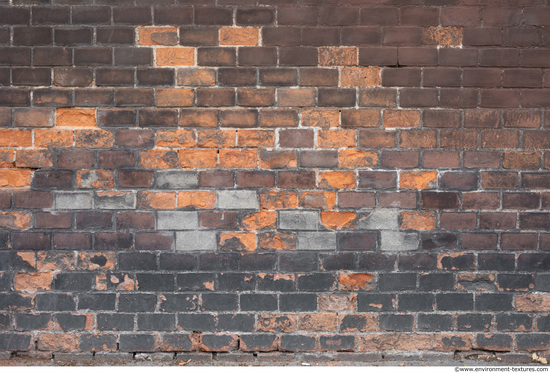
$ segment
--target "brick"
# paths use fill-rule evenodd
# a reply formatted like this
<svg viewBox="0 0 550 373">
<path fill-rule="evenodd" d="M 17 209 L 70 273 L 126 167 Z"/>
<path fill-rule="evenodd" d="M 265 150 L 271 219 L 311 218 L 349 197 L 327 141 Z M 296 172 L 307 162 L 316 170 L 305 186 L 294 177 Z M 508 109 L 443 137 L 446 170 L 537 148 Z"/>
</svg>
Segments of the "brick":
<svg viewBox="0 0 550 373">
<path fill-rule="evenodd" d="M 206 47 L 202 47 L 197 49 L 197 64 L 200 66 L 231 66 L 236 64 L 236 52 L 234 48 L 226 48 Z"/>
</svg>

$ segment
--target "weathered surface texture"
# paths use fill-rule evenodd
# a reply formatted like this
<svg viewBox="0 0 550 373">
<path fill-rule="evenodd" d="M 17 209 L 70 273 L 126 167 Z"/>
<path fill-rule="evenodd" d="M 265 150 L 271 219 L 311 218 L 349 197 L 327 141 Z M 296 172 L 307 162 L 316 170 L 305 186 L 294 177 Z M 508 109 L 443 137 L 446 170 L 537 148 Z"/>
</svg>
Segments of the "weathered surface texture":
<svg viewBox="0 0 550 373">
<path fill-rule="evenodd" d="M 283 357 L 288 352 L 364 357 L 386 351 L 399 355 L 415 352 L 543 354 L 550 349 L 550 101 L 550 6 L 547 0 L 329 0 L 93 0 L 0 0 L 0 351 L 45 356 L 82 353 L 85 358 L 148 352 L 169 359 L 185 352 L 214 356 L 253 356 L 259 352 Z"/>
</svg>

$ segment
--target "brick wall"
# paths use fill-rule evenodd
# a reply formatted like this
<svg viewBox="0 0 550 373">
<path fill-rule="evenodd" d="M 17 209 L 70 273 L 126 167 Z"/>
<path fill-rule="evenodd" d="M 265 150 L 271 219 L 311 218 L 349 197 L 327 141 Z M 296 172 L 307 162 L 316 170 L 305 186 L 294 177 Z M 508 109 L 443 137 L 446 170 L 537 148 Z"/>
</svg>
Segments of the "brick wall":
<svg viewBox="0 0 550 373">
<path fill-rule="evenodd" d="M 0 0 L 0 350 L 18 352 L 186 352 L 352 351 L 546 351 L 550 345 L 550 211 L 550 115 L 550 11 L 545 0 L 414 0 L 259 0 L 95 0 L 87 5 L 78 0 Z"/>
</svg>

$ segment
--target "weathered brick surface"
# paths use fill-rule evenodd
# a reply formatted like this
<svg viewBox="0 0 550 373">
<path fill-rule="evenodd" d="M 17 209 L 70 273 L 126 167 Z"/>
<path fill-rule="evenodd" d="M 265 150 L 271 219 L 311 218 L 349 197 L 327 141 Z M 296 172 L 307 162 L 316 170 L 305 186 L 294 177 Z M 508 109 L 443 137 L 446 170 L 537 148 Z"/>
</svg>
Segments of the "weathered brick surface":
<svg viewBox="0 0 550 373">
<path fill-rule="evenodd" d="M 188 353 L 198 359 L 248 362 L 261 359 L 286 359 L 286 352 L 358 359 L 385 351 L 518 353 L 549 350 L 550 264 L 550 131 L 550 90 L 549 11 L 547 0 L 528 0 L 502 5 L 503 1 L 331 1 L 290 0 L 258 3 L 243 0 L 123 2 L 99 1 L 94 3 L 13 1 L 0 5 L 0 353 L 56 354 L 62 360 L 77 352 L 86 361 L 119 354 L 161 360 Z"/>
</svg>

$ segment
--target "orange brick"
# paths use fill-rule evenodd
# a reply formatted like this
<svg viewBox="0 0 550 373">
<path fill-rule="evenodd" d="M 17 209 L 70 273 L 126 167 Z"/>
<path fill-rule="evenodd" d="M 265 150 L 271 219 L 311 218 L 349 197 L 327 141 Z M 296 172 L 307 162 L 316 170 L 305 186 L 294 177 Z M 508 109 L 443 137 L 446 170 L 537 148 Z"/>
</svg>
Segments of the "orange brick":
<svg viewBox="0 0 550 373">
<path fill-rule="evenodd" d="M 179 191 L 178 196 L 177 207 L 189 208 L 190 207 L 202 209 L 212 209 L 215 207 L 216 199 L 216 192 L 210 191 Z"/>
<path fill-rule="evenodd" d="M 194 147 L 195 145 L 195 135 L 193 130 L 177 129 L 179 130 L 167 130 L 157 131 L 157 147 L 183 148 Z"/>
<path fill-rule="evenodd" d="M 318 133 L 318 148 L 330 148 L 351 147 L 355 147 L 357 140 L 357 131 L 350 129 L 321 129 Z"/>
<path fill-rule="evenodd" d="M 515 295 L 515 310 L 521 312 L 547 312 L 550 308 L 550 294 L 528 294 L 526 295 Z"/>
<path fill-rule="evenodd" d="M 352 228 L 355 226 L 354 221 L 357 215 L 353 212 L 326 211 L 321 211 L 321 223 L 328 229 L 336 230 L 337 229 L 348 228 Z"/>
<path fill-rule="evenodd" d="M 40 148 L 52 147 L 53 148 L 61 148 L 72 147 L 74 140 L 74 132 L 70 130 L 44 129 L 38 129 L 34 131 L 34 141 L 35 147 Z M 1 131 L 0 129 L 0 143 L 1 141 Z"/>
<path fill-rule="evenodd" d="M 193 66 L 195 63 L 195 48 L 180 47 L 175 48 L 155 48 L 156 62 L 157 66 Z M 190 105 L 184 105 L 187 106 L 192 106 Z"/>
<path fill-rule="evenodd" d="M 358 61 L 358 51 L 356 47 L 320 47 L 319 50 L 319 66 L 356 66 Z"/>
<path fill-rule="evenodd" d="M 215 85 L 216 81 L 216 72 L 214 69 L 204 68 L 183 68 L 177 70 L 177 84 L 181 86 L 210 86 Z"/>
<path fill-rule="evenodd" d="M 26 264 L 24 265 L 26 265 L 32 268 L 36 268 L 36 264 L 37 264 L 34 252 L 17 252 L 16 254 L 18 258 L 18 260 L 20 260 Z"/>
<path fill-rule="evenodd" d="M 157 102 L 157 106 L 162 107 L 172 107 L 189 106 L 193 106 L 194 102 L 194 91 L 191 89 L 169 88 L 162 89 L 158 88 L 156 92 Z"/>
<path fill-rule="evenodd" d="M 278 106 L 304 107 L 305 106 L 316 106 L 316 92 L 314 88 L 282 88 L 278 90 Z"/>
<path fill-rule="evenodd" d="M 273 151 L 267 150 L 265 151 L 260 151 L 260 168 L 278 169 L 289 168 L 297 168 L 297 151 Z"/>
<path fill-rule="evenodd" d="M 401 229 L 426 230 L 431 230 L 435 229 L 436 219 L 435 213 L 429 212 L 407 211 L 403 211 L 401 214 Z"/>
<path fill-rule="evenodd" d="M 360 151 L 353 149 L 347 149 L 345 150 L 339 150 L 338 156 L 339 164 L 339 168 L 368 168 L 375 167 L 378 160 L 378 156 L 376 152 L 372 151 Z"/>
<path fill-rule="evenodd" d="M 2 211 L 0 214 L 0 227 L 5 228 L 21 230 L 22 229 L 30 229 L 32 226 L 32 213 L 25 211 Z"/>
<path fill-rule="evenodd" d="M 383 110 L 383 126 L 387 128 L 389 127 L 393 128 L 394 127 L 399 128 L 416 127 L 420 127 L 420 111 L 416 110 Z"/>
<path fill-rule="evenodd" d="M 53 278 L 53 272 L 39 272 L 37 273 L 16 273 L 14 276 L 14 289 L 17 291 L 32 291 L 47 290 L 51 290 L 51 286 Z"/>
<path fill-rule="evenodd" d="M 32 131 L 30 130 L 3 129 L 0 129 L 0 147 L 32 147 Z M 39 131 L 50 131 L 48 130 L 36 130 Z"/>
<path fill-rule="evenodd" d="M 338 286 L 339 290 L 353 291 L 360 290 L 372 290 L 375 288 L 376 276 L 375 274 L 367 273 L 361 273 L 339 272 L 338 275 Z"/>
<path fill-rule="evenodd" d="M 144 191 L 140 191 L 137 196 L 138 200 L 138 208 L 166 209 L 174 209 L 176 206 L 176 192 L 162 192 Z"/>
<path fill-rule="evenodd" d="M 4 149 L 0 149 L 0 168 L 11 168 L 15 166 L 15 151 L 13 150 Z"/>
<path fill-rule="evenodd" d="M 338 127 L 340 122 L 340 115 L 338 109 L 302 109 L 302 126 L 327 127 Z"/>
<path fill-rule="evenodd" d="M 177 27 L 139 27 L 138 31 L 139 35 L 139 45 L 178 45 Z"/>
<path fill-rule="evenodd" d="M 219 250 L 240 251 L 254 251 L 256 248 L 256 234 L 252 232 L 221 232 L 219 236 L 219 242 L 218 246 Z"/>
<path fill-rule="evenodd" d="M 259 239 L 258 246 L 260 249 L 273 250 L 295 250 L 296 246 L 296 234 L 287 232 L 267 232 L 259 234 L 258 239 Z"/>
<path fill-rule="evenodd" d="M 383 334 L 373 334 L 359 335 L 357 339 L 357 351 L 378 351 L 391 350 L 395 349 L 397 338 L 395 334 L 385 333 Z"/>
<path fill-rule="evenodd" d="M 319 174 L 318 186 L 321 188 L 351 189 L 356 188 L 356 176 L 355 172 L 349 171 L 320 171 Z"/>
<path fill-rule="evenodd" d="M 0 187 L 9 188 L 19 188 L 29 186 L 31 185 L 31 178 L 33 171 L 29 169 L 0 169 Z"/>
<path fill-rule="evenodd" d="M 79 188 L 110 189 L 114 188 L 114 171 L 102 170 L 78 170 L 77 173 L 77 184 Z"/>
<path fill-rule="evenodd" d="M 271 229 L 275 229 L 277 221 L 277 213 L 274 211 L 268 211 L 264 210 L 249 215 L 242 219 L 242 227 L 248 230 Z"/>
<path fill-rule="evenodd" d="M 49 334 L 38 334 L 37 347 L 38 351 L 57 352 L 78 352 L 78 342 L 77 335 L 71 334 L 47 333 Z"/>
<path fill-rule="evenodd" d="M 432 350 L 434 343 L 434 334 L 403 334 L 398 335 L 396 346 L 396 350 L 408 351 L 427 350 Z"/>
<path fill-rule="evenodd" d="M 376 128 L 380 126 L 380 111 L 376 109 L 343 109 L 341 115 L 341 123 L 342 127 L 355 128 L 360 128 L 367 127 Z"/>
<path fill-rule="evenodd" d="M 254 45 L 258 45 L 259 39 L 259 28 L 255 28 L 227 27 L 220 27 L 220 45 L 246 45 L 250 46 Z"/>
<path fill-rule="evenodd" d="M 286 209 L 290 209 L 297 208 L 298 203 L 298 199 L 296 193 L 291 191 L 269 191 L 260 193 L 260 208 L 265 210 Z"/>
<path fill-rule="evenodd" d="M 361 67 L 359 68 L 342 68 L 340 75 L 340 86 L 362 86 L 360 87 L 369 86 L 377 86 L 380 84 L 379 77 L 379 68 L 375 68 L 369 67 L 370 68 Z"/>
<path fill-rule="evenodd" d="M 261 127 L 297 127 L 299 122 L 298 110 L 292 109 L 265 109 L 260 111 L 260 121 Z"/>
<path fill-rule="evenodd" d="M 16 155 L 16 159 L 15 163 L 16 167 L 23 168 L 35 168 L 52 167 L 52 156 L 50 152 L 33 150 L 17 150 Z"/>
<path fill-rule="evenodd" d="M 253 168 L 257 167 L 257 159 L 258 157 L 257 150 L 246 150 L 237 149 L 233 150 L 220 150 L 220 168 Z"/>
<path fill-rule="evenodd" d="M 301 192 L 299 197 L 300 207 L 307 208 L 321 209 L 325 209 L 330 210 L 334 208 L 336 204 L 336 193 L 327 191 L 309 191 L 305 192 Z"/>
<path fill-rule="evenodd" d="M 423 30 L 422 37 L 423 44 L 445 46 L 460 46 L 462 43 L 462 30 L 460 27 L 446 26 L 445 27 L 439 26 L 431 26 Z"/>
<path fill-rule="evenodd" d="M 96 109 L 65 108 L 58 108 L 56 111 L 56 127 L 96 127 Z"/>
<path fill-rule="evenodd" d="M 218 160 L 218 154 L 217 150 L 201 149 L 197 150 L 180 150 L 179 152 L 180 166 L 183 168 L 192 169 L 209 168 L 213 168 L 217 166 Z"/>
<path fill-rule="evenodd" d="M 204 130 L 197 130 L 197 147 L 214 148 L 231 148 L 236 146 L 237 131 L 235 130 L 206 129 Z"/>
<path fill-rule="evenodd" d="M 400 171 L 400 187 L 404 189 L 426 189 L 435 188 L 437 185 L 437 171 Z"/>
<path fill-rule="evenodd" d="M 145 168 L 151 168 L 155 169 L 162 168 L 179 168 L 179 157 L 177 151 L 155 150 L 147 150 L 139 152 L 140 162 L 139 160 L 139 165 Z"/>
<path fill-rule="evenodd" d="M 356 303 L 356 294 L 318 294 L 318 305 L 319 311 L 337 312 L 340 311 L 354 311 Z"/>
<path fill-rule="evenodd" d="M 274 131 L 266 130 L 238 130 L 238 143 L 240 147 L 274 147 L 275 143 L 275 136 Z"/>
<path fill-rule="evenodd" d="M 299 314 L 298 330 L 309 331 L 336 331 L 337 325 L 337 313 L 313 313 L 309 314 Z"/>
<path fill-rule="evenodd" d="M 104 130 L 76 130 L 75 133 L 75 147 L 94 148 L 109 148 L 113 146 L 114 142 L 114 136 L 112 132 Z"/>
</svg>

